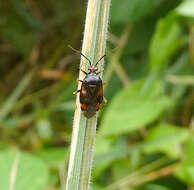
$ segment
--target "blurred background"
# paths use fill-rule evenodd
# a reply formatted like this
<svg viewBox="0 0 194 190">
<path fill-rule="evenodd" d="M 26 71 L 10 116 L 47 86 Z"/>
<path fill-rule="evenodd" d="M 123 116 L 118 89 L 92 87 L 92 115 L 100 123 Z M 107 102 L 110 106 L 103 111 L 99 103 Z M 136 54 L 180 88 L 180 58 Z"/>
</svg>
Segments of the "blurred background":
<svg viewBox="0 0 194 190">
<path fill-rule="evenodd" d="M 104 90 L 109 103 L 99 114 L 99 119 L 95 150 L 91 188 L 93 190 L 194 190 L 194 87 L 194 0 L 121 0 L 112 0 L 109 30 L 107 42 L 104 79 L 107 83 Z M 87 1 L 75 0 L 46 0 L 38 1 L 16 0 L 5 1 L 1 0 L 0 5 L 0 190 L 61 190 L 65 183 L 63 179 L 67 171 L 68 154 L 71 137 L 75 97 L 71 94 L 77 87 L 77 81 L 79 66 L 79 56 L 66 46 L 70 44 L 77 49 L 81 49 L 85 19 Z M 15 185 L 11 179 L 11 173 L 16 175 Z"/>
</svg>

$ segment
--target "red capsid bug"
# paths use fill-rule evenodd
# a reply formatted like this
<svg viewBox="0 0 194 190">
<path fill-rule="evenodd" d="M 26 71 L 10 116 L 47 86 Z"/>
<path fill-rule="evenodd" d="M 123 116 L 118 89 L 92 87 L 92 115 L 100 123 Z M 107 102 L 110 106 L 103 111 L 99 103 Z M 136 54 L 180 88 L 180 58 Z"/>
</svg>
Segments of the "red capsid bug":
<svg viewBox="0 0 194 190">
<path fill-rule="evenodd" d="M 71 49 L 78 53 L 86 59 L 88 60 L 90 66 L 88 67 L 89 72 L 83 71 L 82 69 L 82 71 L 85 75 L 84 79 L 82 80 L 77 80 L 82 83 L 81 85 L 81 89 L 78 90 L 73 93 L 74 94 L 80 93 L 80 97 L 79 98 L 81 106 L 81 110 L 84 112 L 84 116 L 87 118 L 89 118 L 93 117 L 100 108 L 102 102 L 103 100 L 106 105 L 107 101 L 103 95 L 103 85 L 101 77 L 98 75 L 103 71 L 98 71 L 97 64 L 107 55 L 103 55 L 97 62 L 92 64 L 90 60 L 84 55 L 80 52 L 81 51 L 76 50 L 70 46 L 69 46 Z"/>
</svg>

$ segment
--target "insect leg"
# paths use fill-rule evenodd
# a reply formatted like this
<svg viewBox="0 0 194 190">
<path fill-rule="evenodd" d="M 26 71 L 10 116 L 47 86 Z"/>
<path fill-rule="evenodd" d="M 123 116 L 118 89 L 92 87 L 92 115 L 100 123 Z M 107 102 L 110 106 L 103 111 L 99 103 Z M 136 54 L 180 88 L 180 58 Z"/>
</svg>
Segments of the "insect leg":
<svg viewBox="0 0 194 190">
<path fill-rule="evenodd" d="M 81 91 L 81 89 L 79 90 L 77 90 L 72 93 L 75 95 Z"/>
<path fill-rule="evenodd" d="M 87 107 L 86 104 L 81 104 L 81 109 L 82 111 L 86 110 Z"/>
<path fill-rule="evenodd" d="M 107 104 L 108 101 L 107 100 L 103 95 L 103 100 L 104 104 Z"/>
<path fill-rule="evenodd" d="M 78 80 L 80 79 L 76 80 L 79 82 L 83 82 L 83 80 Z"/>
<path fill-rule="evenodd" d="M 108 102 L 106 98 L 103 96 L 103 101 L 104 103 L 101 108 L 103 109 L 107 103 Z"/>
<path fill-rule="evenodd" d="M 99 102 L 96 106 L 96 110 L 97 112 L 100 108 L 100 106 Z"/>
</svg>

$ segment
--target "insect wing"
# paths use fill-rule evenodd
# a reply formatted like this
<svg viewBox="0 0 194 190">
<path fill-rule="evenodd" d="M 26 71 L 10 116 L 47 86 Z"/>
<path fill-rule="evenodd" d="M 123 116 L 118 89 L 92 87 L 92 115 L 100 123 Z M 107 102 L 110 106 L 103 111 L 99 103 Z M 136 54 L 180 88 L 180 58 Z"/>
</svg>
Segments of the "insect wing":
<svg viewBox="0 0 194 190">
<path fill-rule="evenodd" d="M 90 103 L 89 98 L 88 91 L 86 86 L 83 82 L 81 87 L 80 94 L 80 103 L 83 104 L 89 104 Z"/>
<path fill-rule="evenodd" d="M 95 98 L 98 103 L 101 104 L 103 100 L 103 88 L 102 81 L 98 86 L 98 88 Z"/>
</svg>

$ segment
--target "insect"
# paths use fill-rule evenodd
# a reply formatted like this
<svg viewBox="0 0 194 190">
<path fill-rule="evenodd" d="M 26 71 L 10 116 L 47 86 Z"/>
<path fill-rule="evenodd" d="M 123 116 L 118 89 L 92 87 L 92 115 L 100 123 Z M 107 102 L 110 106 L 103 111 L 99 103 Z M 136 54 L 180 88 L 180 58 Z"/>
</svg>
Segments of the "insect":
<svg viewBox="0 0 194 190">
<path fill-rule="evenodd" d="M 107 101 L 103 95 L 103 84 L 102 80 L 99 75 L 102 71 L 98 71 L 97 64 L 107 55 L 103 55 L 97 62 L 92 64 L 92 62 L 84 55 L 79 51 L 76 50 L 70 46 L 70 48 L 78 53 L 86 59 L 88 60 L 90 66 L 88 67 L 89 72 L 87 72 L 83 70 L 81 70 L 85 75 L 85 76 L 83 80 L 77 80 L 82 83 L 81 85 L 81 89 L 78 90 L 73 93 L 74 94 L 80 93 L 79 100 L 80 98 L 81 109 L 84 113 L 85 118 L 89 118 L 93 117 L 100 108 L 102 101 L 103 103 L 103 100 L 106 105 Z"/>
</svg>

